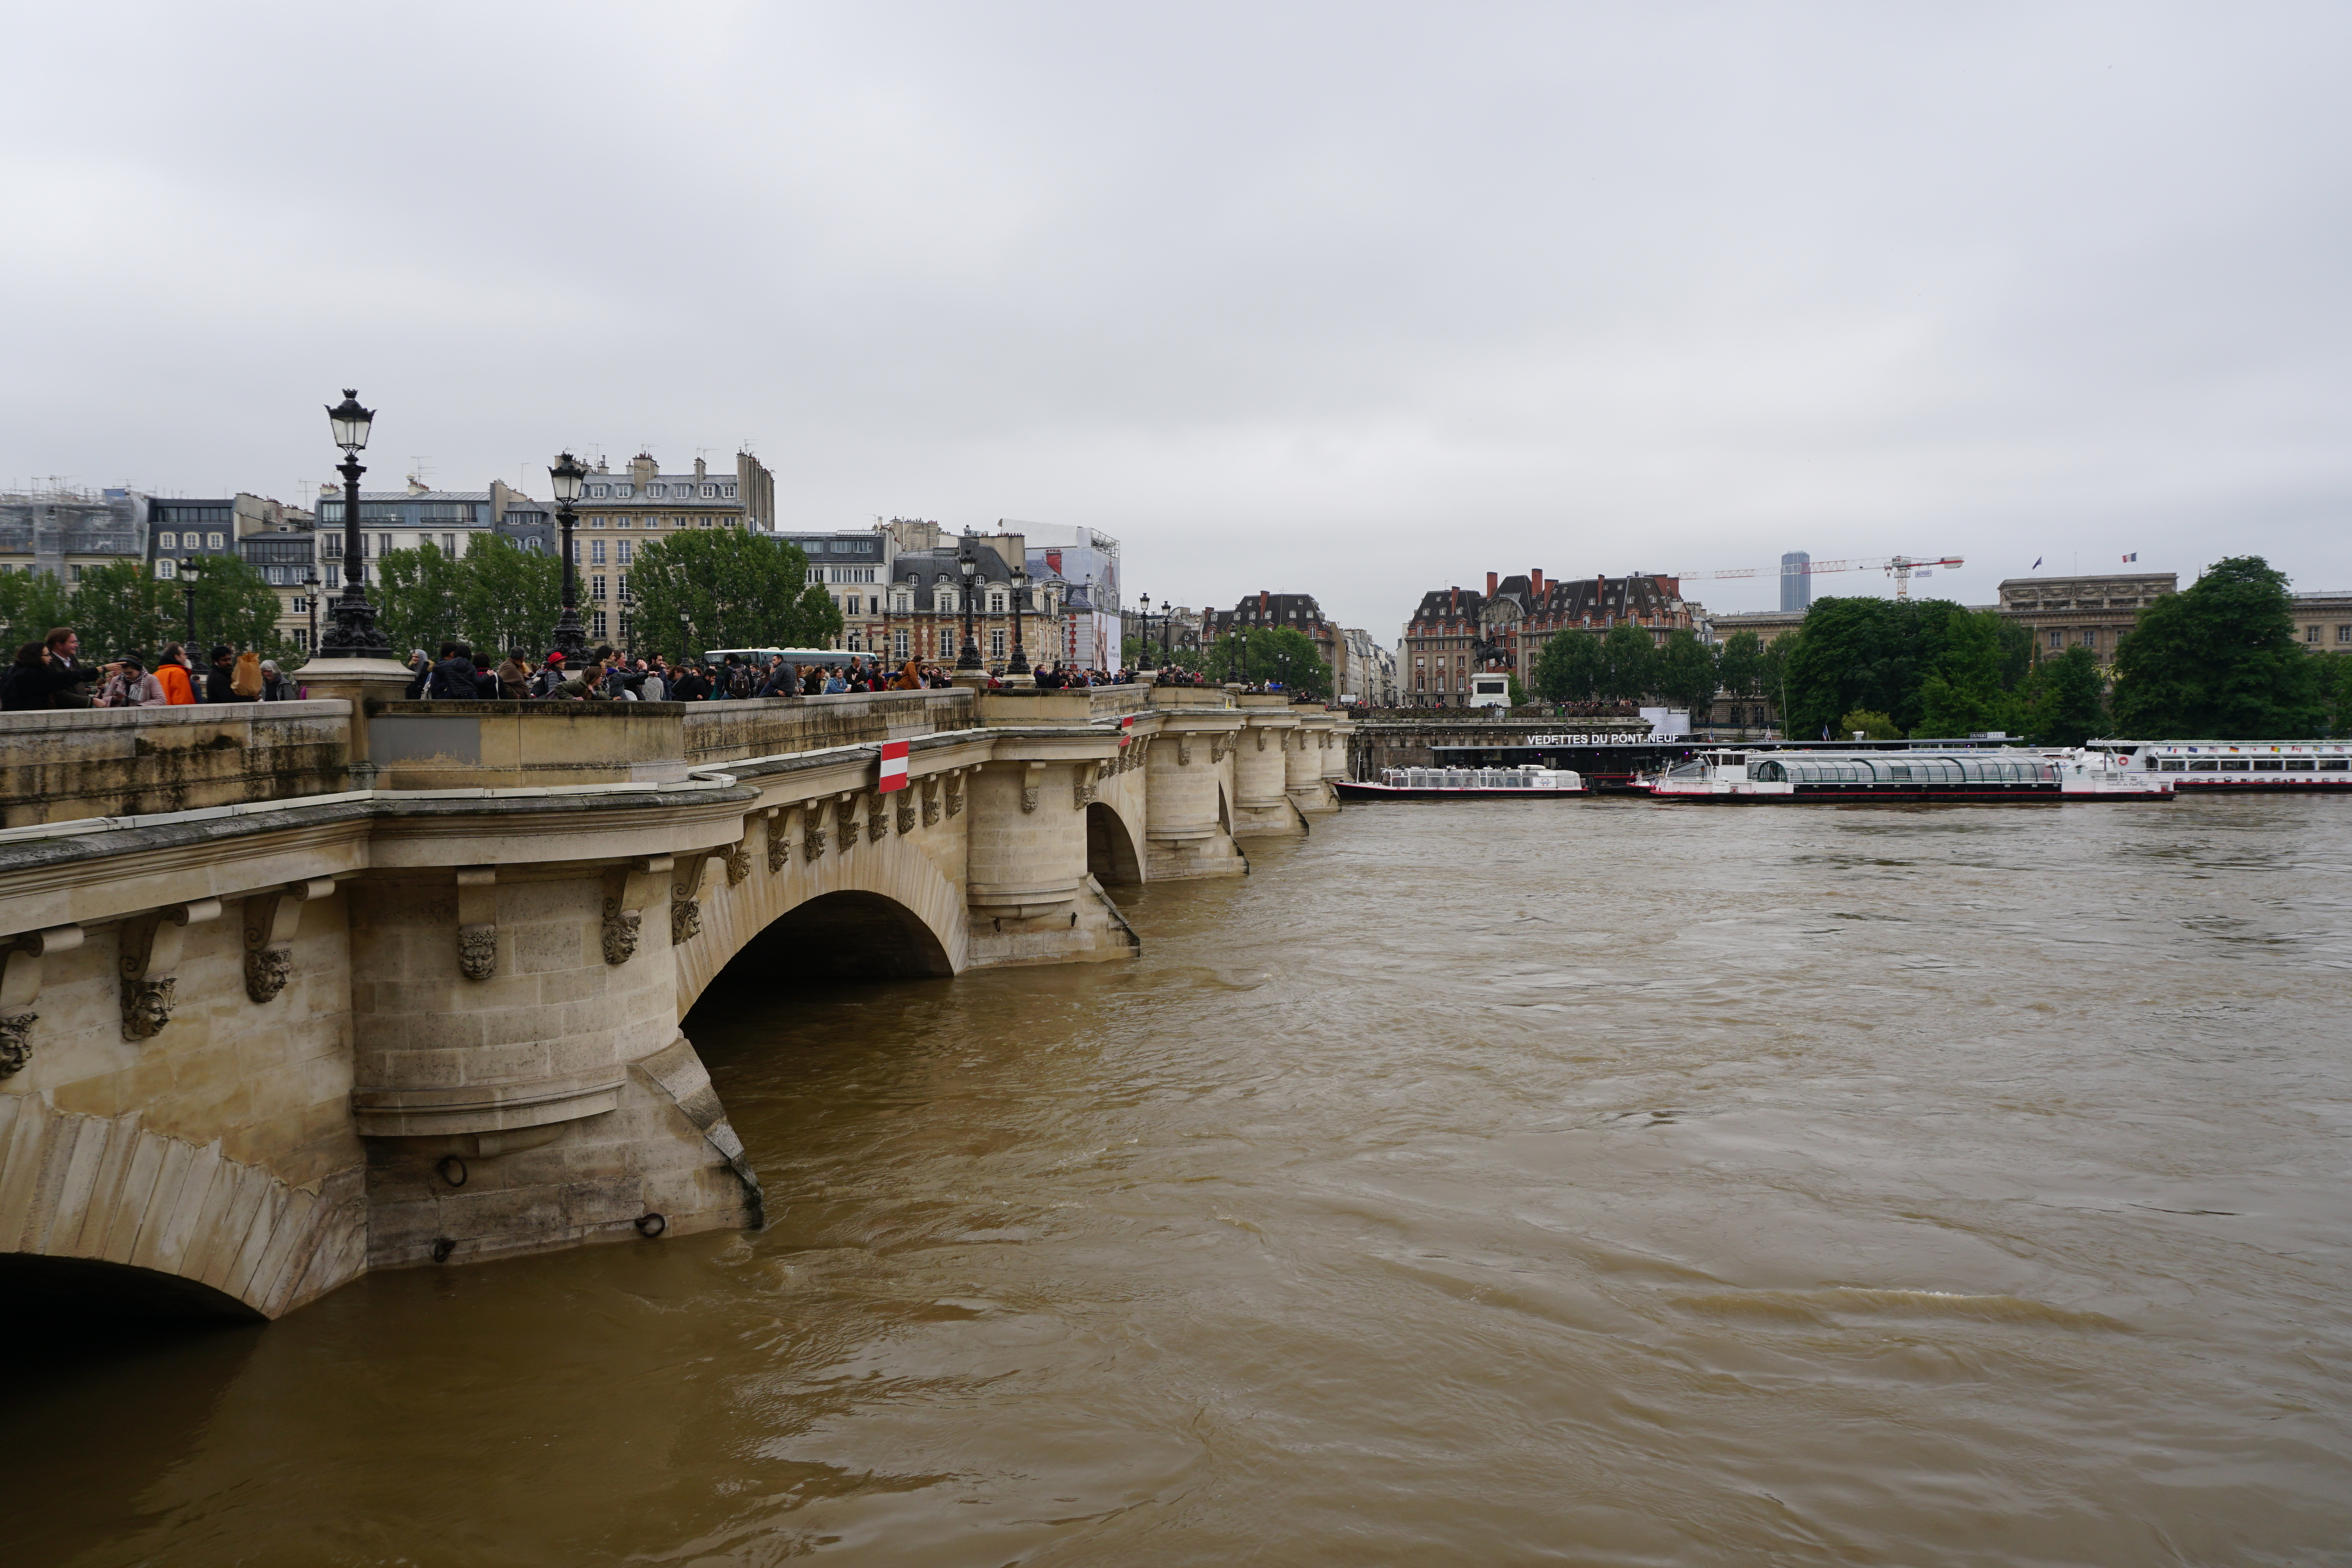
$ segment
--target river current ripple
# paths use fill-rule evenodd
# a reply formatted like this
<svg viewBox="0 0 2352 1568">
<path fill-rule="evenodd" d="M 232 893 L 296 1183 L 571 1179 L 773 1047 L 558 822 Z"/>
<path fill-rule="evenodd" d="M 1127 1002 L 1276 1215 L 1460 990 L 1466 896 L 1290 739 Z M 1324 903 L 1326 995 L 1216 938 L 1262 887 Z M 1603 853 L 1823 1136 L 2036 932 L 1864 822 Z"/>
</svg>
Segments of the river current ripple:
<svg viewBox="0 0 2352 1568">
<path fill-rule="evenodd" d="M 616 1245 L 489 1266 L 374 1275 L 268 1329 L 67 1347 L 0 1395 L 11 1450 L 8 1562 L 501 1564 L 1036 1563 L 2319 1563 L 2352 1560 L 2352 1207 L 2346 1183 L 2352 1098 L 2352 803 L 2275 798 L 2052 808 L 1717 810 L 1617 800 L 1354 807 L 1299 844 L 1254 847 L 1251 878 L 1133 891 L 1140 960 L 813 990 L 779 973 L 733 977 L 688 1022 L 772 1195 L 768 1230 Z"/>
</svg>

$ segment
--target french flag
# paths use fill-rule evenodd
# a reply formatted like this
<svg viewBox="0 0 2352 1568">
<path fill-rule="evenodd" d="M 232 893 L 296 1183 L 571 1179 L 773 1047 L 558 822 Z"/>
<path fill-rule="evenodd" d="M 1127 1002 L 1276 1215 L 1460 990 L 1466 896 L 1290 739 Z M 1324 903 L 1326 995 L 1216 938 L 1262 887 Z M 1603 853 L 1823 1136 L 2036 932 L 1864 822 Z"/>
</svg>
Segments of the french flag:
<svg viewBox="0 0 2352 1568">
<path fill-rule="evenodd" d="M 905 789 L 909 785 L 908 764 L 910 742 L 902 740 L 884 742 L 880 752 L 879 791 L 889 792 Z"/>
</svg>

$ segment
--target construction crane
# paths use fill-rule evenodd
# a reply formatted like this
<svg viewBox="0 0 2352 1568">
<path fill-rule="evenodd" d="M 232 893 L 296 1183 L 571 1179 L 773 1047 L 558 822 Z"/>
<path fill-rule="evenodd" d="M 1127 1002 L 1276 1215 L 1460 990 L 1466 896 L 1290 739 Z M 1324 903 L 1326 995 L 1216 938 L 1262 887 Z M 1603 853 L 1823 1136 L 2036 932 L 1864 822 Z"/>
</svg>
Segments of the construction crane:
<svg viewBox="0 0 2352 1568">
<path fill-rule="evenodd" d="M 1816 561 L 1789 569 L 1766 568 L 1676 573 L 1678 580 L 1747 579 L 1787 570 L 1796 574 L 1810 575 L 1853 570 L 1884 570 L 1895 578 L 1896 600 L 1907 600 L 1910 579 L 1915 570 L 1919 571 L 1936 568 L 1957 568 L 1965 564 L 1962 557 L 1913 558 L 1900 555 L 1889 558 L 1861 558 L 1825 561 Z"/>
</svg>

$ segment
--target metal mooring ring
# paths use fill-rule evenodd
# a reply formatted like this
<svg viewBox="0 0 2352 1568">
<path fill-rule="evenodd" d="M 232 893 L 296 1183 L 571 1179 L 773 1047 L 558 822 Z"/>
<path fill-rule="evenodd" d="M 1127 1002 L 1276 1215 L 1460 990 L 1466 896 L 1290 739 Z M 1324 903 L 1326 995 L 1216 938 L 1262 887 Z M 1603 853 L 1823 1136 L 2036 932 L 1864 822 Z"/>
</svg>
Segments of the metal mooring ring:
<svg viewBox="0 0 2352 1568">
<path fill-rule="evenodd" d="M 453 1187 L 459 1187 L 465 1185 L 468 1177 L 468 1171 L 465 1161 L 457 1155 L 444 1155 L 436 1164 L 435 1169 L 446 1184 Z"/>
<path fill-rule="evenodd" d="M 659 1238 L 667 1229 L 667 1221 L 664 1216 L 656 1212 L 649 1212 L 636 1218 L 634 1225 L 640 1234 L 648 1239 Z"/>
<path fill-rule="evenodd" d="M 436 1239 L 432 1245 L 431 1255 L 436 1263 L 446 1262 L 455 1250 L 456 1242 L 452 1239 L 445 1237 Z"/>
</svg>

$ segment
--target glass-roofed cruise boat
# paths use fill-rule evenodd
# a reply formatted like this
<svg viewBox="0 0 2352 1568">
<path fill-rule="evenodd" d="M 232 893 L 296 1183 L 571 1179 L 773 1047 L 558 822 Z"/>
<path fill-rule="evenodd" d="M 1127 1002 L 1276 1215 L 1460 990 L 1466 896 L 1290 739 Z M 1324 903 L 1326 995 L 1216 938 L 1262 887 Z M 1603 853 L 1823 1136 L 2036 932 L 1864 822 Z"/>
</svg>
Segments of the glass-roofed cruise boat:
<svg viewBox="0 0 2352 1568">
<path fill-rule="evenodd" d="M 2172 800 L 2174 780 L 2167 775 L 2129 768 L 2109 752 L 2085 749 L 1961 748 L 1945 750 L 1765 752 L 1727 748 L 1705 750 L 1685 764 L 1643 779 L 1641 786 L 1658 799 L 1747 803 L 1843 802 L 2054 803 L 2087 800 Z"/>
</svg>

